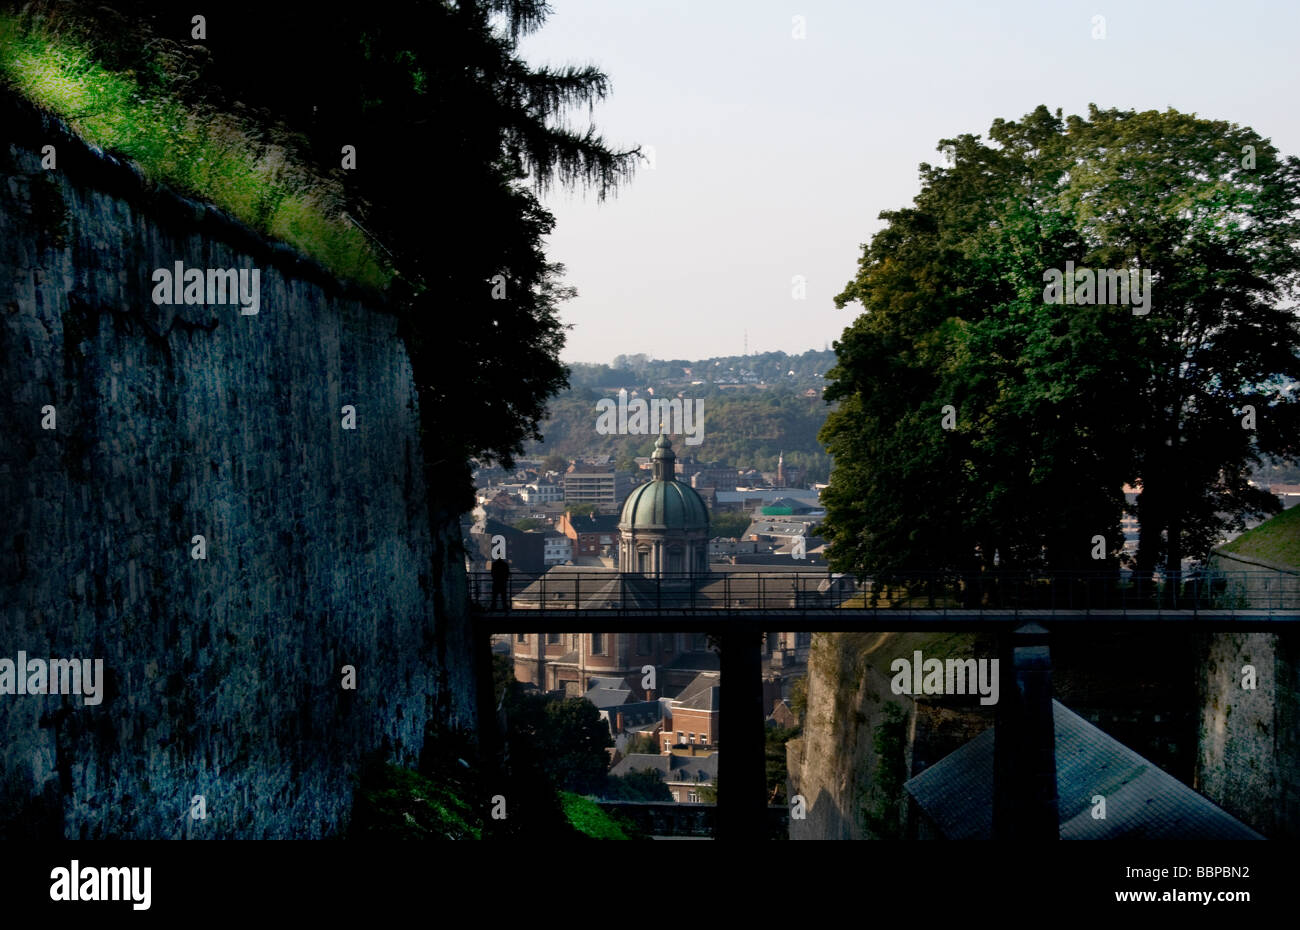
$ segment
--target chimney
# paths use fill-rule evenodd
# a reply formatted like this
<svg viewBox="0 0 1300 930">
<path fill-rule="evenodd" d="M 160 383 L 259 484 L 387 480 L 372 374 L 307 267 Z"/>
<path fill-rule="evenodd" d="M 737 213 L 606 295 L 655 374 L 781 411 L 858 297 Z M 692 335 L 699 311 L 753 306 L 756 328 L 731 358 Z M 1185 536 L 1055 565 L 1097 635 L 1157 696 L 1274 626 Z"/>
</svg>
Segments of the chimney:
<svg viewBox="0 0 1300 930">
<path fill-rule="evenodd" d="M 624 732 L 624 716 L 621 711 L 616 713 L 616 733 L 620 734 Z"/>
</svg>

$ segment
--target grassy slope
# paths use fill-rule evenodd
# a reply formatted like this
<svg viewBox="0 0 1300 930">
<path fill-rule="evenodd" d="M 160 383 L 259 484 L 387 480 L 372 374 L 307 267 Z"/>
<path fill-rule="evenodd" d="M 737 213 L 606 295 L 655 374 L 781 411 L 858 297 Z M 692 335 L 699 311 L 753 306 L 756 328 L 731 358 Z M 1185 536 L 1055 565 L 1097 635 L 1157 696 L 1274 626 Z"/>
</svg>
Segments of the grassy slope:
<svg viewBox="0 0 1300 930">
<path fill-rule="evenodd" d="M 1232 541 L 1220 547 L 1221 551 L 1260 559 L 1300 569 L 1300 506 L 1295 506 L 1244 533 Z"/>
<path fill-rule="evenodd" d="M 149 179 L 210 202 L 264 234 L 290 244 L 336 274 L 381 289 L 392 279 L 359 229 L 325 207 L 309 172 L 292 161 L 284 147 L 257 141 L 263 127 L 242 123 L 228 114 L 201 111 L 164 92 L 146 92 L 136 73 L 111 71 L 98 64 L 92 52 L 12 16 L 0 13 L 0 78 L 16 92 L 67 121 L 74 131 L 91 143 L 134 160 Z M 166 87 L 170 77 L 160 69 L 153 83 Z"/>
<path fill-rule="evenodd" d="M 560 793 L 563 808 L 569 823 L 582 834 L 592 839 L 614 839 L 625 840 L 630 838 L 621 825 L 607 814 L 591 799 L 569 792 Z"/>
</svg>

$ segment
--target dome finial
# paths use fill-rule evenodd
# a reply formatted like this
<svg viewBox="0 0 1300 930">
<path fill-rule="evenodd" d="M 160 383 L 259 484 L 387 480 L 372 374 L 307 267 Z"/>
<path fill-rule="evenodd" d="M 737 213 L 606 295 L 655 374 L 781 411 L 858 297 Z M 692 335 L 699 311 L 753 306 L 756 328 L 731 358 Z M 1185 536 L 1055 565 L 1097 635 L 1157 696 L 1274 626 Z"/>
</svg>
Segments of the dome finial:
<svg viewBox="0 0 1300 930">
<path fill-rule="evenodd" d="M 675 457 L 671 443 L 665 435 L 661 433 L 655 444 L 655 449 L 652 455 L 653 474 L 654 480 L 675 481 Z"/>
</svg>

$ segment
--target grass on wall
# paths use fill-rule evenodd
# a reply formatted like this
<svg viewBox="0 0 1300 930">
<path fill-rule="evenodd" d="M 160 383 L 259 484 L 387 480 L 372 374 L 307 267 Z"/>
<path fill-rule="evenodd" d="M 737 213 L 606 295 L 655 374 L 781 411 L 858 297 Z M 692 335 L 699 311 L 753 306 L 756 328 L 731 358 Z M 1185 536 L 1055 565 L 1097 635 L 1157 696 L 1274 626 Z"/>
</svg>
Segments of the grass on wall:
<svg viewBox="0 0 1300 930">
<path fill-rule="evenodd" d="M 291 166 L 283 148 L 258 142 L 229 114 L 198 112 L 166 93 L 146 91 L 144 86 L 165 83 L 164 75 L 150 75 L 158 80 L 143 81 L 133 72 L 113 72 L 97 63 L 90 52 L 0 12 L 0 75 L 16 92 L 67 121 L 77 134 L 92 144 L 134 160 L 148 179 L 212 203 L 264 234 L 290 244 L 339 276 L 381 289 L 391 281 L 391 271 L 380 261 L 363 233 L 344 218 L 326 210 L 310 184 Z"/>
<path fill-rule="evenodd" d="M 569 824 L 582 835 L 594 839 L 609 839 L 624 840 L 632 838 L 620 823 L 602 810 L 592 799 L 574 793 L 561 791 L 560 795 L 562 807 Z"/>
<path fill-rule="evenodd" d="M 1300 504 L 1290 508 L 1242 534 L 1232 541 L 1220 547 L 1221 551 L 1260 559 L 1279 564 L 1300 568 Z"/>
</svg>

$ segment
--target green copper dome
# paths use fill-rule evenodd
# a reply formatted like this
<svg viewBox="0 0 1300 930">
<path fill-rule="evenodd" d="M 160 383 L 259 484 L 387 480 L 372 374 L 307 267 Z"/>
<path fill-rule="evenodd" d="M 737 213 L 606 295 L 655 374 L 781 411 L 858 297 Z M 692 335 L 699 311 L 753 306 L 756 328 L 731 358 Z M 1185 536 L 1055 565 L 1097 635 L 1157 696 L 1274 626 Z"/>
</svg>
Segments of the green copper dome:
<svg viewBox="0 0 1300 930">
<path fill-rule="evenodd" d="M 699 494 L 692 488 L 675 479 L 675 456 L 668 438 L 659 436 L 652 458 L 655 479 L 632 491 L 624 502 L 619 523 L 620 529 L 706 529 L 708 525 L 707 509 Z"/>
</svg>

